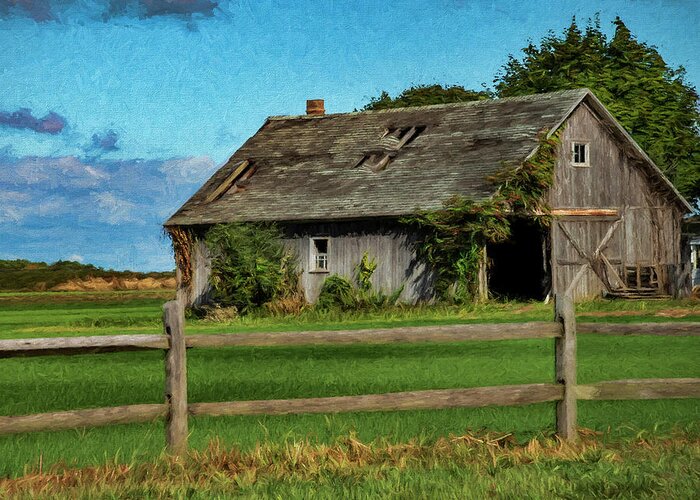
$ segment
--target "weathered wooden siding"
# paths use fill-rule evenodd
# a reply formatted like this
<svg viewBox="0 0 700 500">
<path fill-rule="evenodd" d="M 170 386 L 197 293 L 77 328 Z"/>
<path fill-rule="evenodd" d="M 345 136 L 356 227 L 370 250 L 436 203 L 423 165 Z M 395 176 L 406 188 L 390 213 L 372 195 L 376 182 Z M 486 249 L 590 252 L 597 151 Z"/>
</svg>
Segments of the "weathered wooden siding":
<svg viewBox="0 0 700 500">
<path fill-rule="evenodd" d="M 554 223 L 552 227 L 552 266 L 554 289 L 555 293 L 567 291 L 585 261 L 573 245 L 564 234 L 558 223 Z M 587 254 L 593 254 L 598 246 L 612 226 L 614 219 L 607 218 L 577 217 L 568 217 L 561 220 L 581 249 Z M 592 270 L 588 269 L 577 281 L 575 285 L 570 291 L 574 298 L 581 298 L 600 295 L 605 289 L 604 285 Z M 613 233 L 606 248 L 605 254 L 613 266 L 621 266 L 622 228 L 618 227 Z"/>
<path fill-rule="evenodd" d="M 411 303 L 432 298 L 433 274 L 426 271 L 425 266 L 417 261 L 413 244 L 415 237 L 408 234 L 406 230 L 394 222 L 367 222 L 310 223 L 280 225 L 285 235 L 284 244 L 296 254 L 302 274 L 301 281 L 308 302 L 312 303 L 316 301 L 325 278 L 332 274 L 342 275 L 352 280 L 357 266 L 365 252 L 378 263 L 371 280 L 375 290 L 390 294 L 403 287 L 400 300 Z M 188 303 L 196 306 L 208 303 L 210 292 L 209 278 L 211 271 L 211 260 L 201 233 L 195 241 L 192 253 L 192 279 L 187 296 Z M 310 247 L 312 237 L 329 237 L 329 259 L 328 272 L 309 272 L 312 267 Z"/>
<path fill-rule="evenodd" d="M 599 296 L 606 288 L 600 278 L 589 268 L 582 276 L 579 272 L 585 261 L 559 226 L 563 225 L 584 252 L 592 254 L 618 218 L 622 219 L 602 251 L 613 267 L 619 269 L 637 264 L 658 266 L 662 273 L 680 263 L 680 212 L 666 197 L 653 191 L 644 171 L 626 154 L 618 141 L 602 124 L 585 104 L 581 104 L 568 119 L 562 132 L 550 201 L 552 208 L 609 208 L 618 210 L 618 216 L 608 218 L 583 216 L 562 218 L 552 228 L 552 253 L 553 287 L 555 293 L 560 293 L 568 289 L 577 275 L 579 279 L 570 290 L 577 299 Z M 590 167 L 571 166 L 571 148 L 575 141 L 589 144 Z M 663 288 L 670 292 L 668 283 L 664 283 Z"/>
<path fill-rule="evenodd" d="M 432 276 L 416 259 L 413 244 L 415 238 L 409 235 L 405 229 L 395 223 L 368 221 L 364 222 L 314 223 L 286 225 L 284 229 L 286 236 L 285 243 L 296 253 L 302 270 L 302 284 L 308 302 L 315 302 L 326 277 L 332 274 L 344 276 L 352 280 L 356 267 L 365 253 L 377 262 L 377 267 L 372 277 L 373 288 L 389 295 L 402 287 L 401 301 L 414 302 L 431 298 L 432 294 Z M 312 267 L 310 246 L 312 237 L 329 237 L 328 258 L 328 272 L 309 272 Z"/>
<path fill-rule="evenodd" d="M 192 278 L 189 292 L 188 303 L 197 306 L 207 303 L 209 299 L 211 287 L 209 281 L 211 270 L 211 258 L 207 247 L 203 239 L 203 234 L 201 234 L 195 239 L 192 251 Z"/>
</svg>

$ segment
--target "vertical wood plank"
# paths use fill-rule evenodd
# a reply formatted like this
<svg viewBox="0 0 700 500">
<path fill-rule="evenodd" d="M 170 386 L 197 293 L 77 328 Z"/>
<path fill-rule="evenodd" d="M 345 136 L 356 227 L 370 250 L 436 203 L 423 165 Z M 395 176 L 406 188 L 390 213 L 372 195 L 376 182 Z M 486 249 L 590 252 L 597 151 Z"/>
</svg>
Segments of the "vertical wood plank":
<svg viewBox="0 0 700 500">
<path fill-rule="evenodd" d="M 176 299 L 180 302 L 184 304 L 188 304 L 189 299 L 189 295 L 187 286 L 183 282 L 182 271 L 179 266 L 176 266 Z"/>
<path fill-rule="evenodd" d="M 556 295 L 555 300 L 555 320 L 562 324 L 563 330 L 562 337 L 555 339 L 555 370 L 556 382 L 564 385 L 564 398 L 557 403 L 556 410 L 556 424 L 557 432 L 560 438 L 567 441 L 577 441 L 577 410 L 576 387 L 576 325 L 574 305 L 569 295 Z"/>
<path fill-rule="evenodd" d="M 176 455 L 184 454 L 187 450 L 188 428 L 187 397 L 186 347 L 184 333 L 184 306 L 177 301 L 168 301 L 163 308 L 163 316 L 164 332 L 168 339 L 169 348 L 166 352 L 165 363 L 165 400 L 169 407 L 166 419 L 166 444 L 169 453 Z"/>
<path fill-rule="evenodd" d="M 478 294 L 479 300 L 484 301 L 488 300 L 488 262 L 487 249 L 486 245 L 483 246 L 481 258 L 479 262 L 478 279 Z"/>
</svg>

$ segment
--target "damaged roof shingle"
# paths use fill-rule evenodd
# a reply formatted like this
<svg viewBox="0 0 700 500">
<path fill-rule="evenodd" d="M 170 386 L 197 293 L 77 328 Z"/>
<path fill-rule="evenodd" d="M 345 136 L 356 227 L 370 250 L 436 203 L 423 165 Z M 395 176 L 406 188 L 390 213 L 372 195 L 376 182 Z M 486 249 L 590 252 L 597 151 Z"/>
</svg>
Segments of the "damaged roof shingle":
<svg viewBox="0 0 700 500">
<path fill-rule="evenodd" d="M 272 117 L 167 221 L 165 225 L 192 225 L 239 221 L 280 221 L 335 220 L 404 215 L 418 211 L 438 208 L 454 194 L 478 200 L 491 196 L 495 188 L 488 179 L 508 165 L 516 166 L 538 145 L 538 133 L 555 129 L 589 92 L 585 88 L 552 93 L 496 100 L 376 111 L 310 116 Z M 212 202 L 207 201 L 243 161 L 255 162 L 258 170 L 245 190 L 227 190 Z M 394 150 L 388 147 L 387 133 L 396 130 L 406 131 L 419 127 L 421 132 Z M 382 150 L 391 155 L 390 161 L 380 169 L 356 168 L 366 156 Z"/>
</svg>

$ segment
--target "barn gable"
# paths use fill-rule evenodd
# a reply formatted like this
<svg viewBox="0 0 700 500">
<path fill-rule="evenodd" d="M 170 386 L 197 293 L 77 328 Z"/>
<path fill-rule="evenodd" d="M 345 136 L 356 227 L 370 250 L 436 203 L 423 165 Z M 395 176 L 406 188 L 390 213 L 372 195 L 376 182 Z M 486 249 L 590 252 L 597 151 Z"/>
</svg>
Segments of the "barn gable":
<svg viewBox="0 0 700 500">
<path fill-rule="evenodd" d="M 593 95 L 589 94 L 567 118 L 560 136 L 561 142 L 550 201 L 554 213 L 559 214 L 551 228 L 552 287 L 555 292 L 571 294 L 576 297 L 589 297 L 604 294 L 627 296 L 638 296 L 676 293 L 683 278 L 679 275 L 680 257 L 680 219 L 690 207 L 673 186 Z M 584 164 L 576 164 L 574 156 L 577 145 L 584 145 L 586 157 Z"/>
</svg>

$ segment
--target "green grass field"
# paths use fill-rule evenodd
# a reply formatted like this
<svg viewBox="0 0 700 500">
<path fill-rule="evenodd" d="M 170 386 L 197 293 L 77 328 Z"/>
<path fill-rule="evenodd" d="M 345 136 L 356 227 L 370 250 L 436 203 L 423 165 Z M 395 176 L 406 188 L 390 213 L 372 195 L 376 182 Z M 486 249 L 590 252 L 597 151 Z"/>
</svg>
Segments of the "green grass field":
<svg viewBox="0 0 700 500">
<path fill-rule="evenodd" d="M 553 340 L 520 340 L 516 341 L 413 345 L 195 349 L 188 352 L 190 402 L 349 395 L 423 389 L 545 382 L 553 380 Z M 250 451 L 260 442 L 276 444 L 307 442 L 314 445 L 337 443 L 351 435 L 366 443 L 417 443 L 425 446 L 443 437 L 481 429 L 514 434 L 519 442 L 550 434 L 555 423 L 552 403 L 521 407 L 266 417 L 200 417 L 190 419 L 192 448 L 203 450 L 216 438 L 224 446 Z M 163 354 L 158 352 L 127 353 L 0 360 L 0 415 L 17 415 L 40 412 L 163 401 Z M 55 294 L 0 294 L 0 339 L 16 338 L 160 332 L 161 306 L 170 294 L 162 292 L 115 292 Z M 116 462 L 134 464 L 156 460 L 164 447 L 163 422 L 0 437 L 0 477 L 13 477 L 60 464 L 78 467 Z M 347 314 L 308 312 L 297 318 L 247 316 L 225 324 L 188 319 L 187 333 L 273 331 L 470 322 L 514 322 L 552 319 L 552 304 L 493 303 L 467 307 L 433 307 Z M 628 378 L 675 377 L 700 377 L 700 339 L 696 337 L 611 337 L 579 335 L 579 383 Z M 700 401 L 691 400 L 579 402 L 579 425 L 605 433 L 605 441 L 633 440 L 641 436 L 681 435 L 682 440 L 696 443 L 690 452 L 697 459 L 697 442 L 700 435 Z M 577 312 L 580 321 L 700 321 L 700 304 L 688 301 L 613 302 L 601 301 L 579 305 Z M 456 471 L 448 462 L 431 469 L 418 468 L 412 476 L 400 478 L 417 495 L 443 476 L 464 482 L 467 471 Z M 367 493 L 387 487 L 380 475 L 327 483 L 326 494 L 345 492 L 355 481 Z M 296 482 L 252 487 L 249 494 L 281 494 L 288 490 L 302 495 L 310 486 L 302 476 Z M 546 474 L 547 466 L 534 475 Z M 694 484 L 698 484 L 696 461 Z"/>
</svg>

